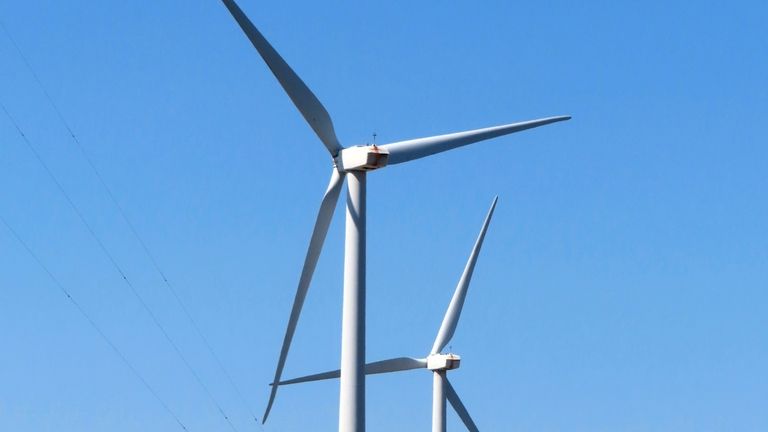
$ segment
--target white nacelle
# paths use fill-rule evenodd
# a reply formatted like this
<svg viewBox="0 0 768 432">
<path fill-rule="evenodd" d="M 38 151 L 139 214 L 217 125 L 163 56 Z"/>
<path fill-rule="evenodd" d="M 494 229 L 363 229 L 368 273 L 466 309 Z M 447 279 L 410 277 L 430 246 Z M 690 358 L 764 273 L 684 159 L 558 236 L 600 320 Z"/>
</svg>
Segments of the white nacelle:
<svg viewBox="0 0 768 432">
<path fill-rule="evenodd" d="M 381 168 L 387 165 L 389 151 L 373 145 L 371 146 L 358 146 L 346 148 L 342 150 L 336 159 L 336 164 L 340 171 L 367 171 Z"/>
<path fill-rule="evenodd" d="M 448 370 L 455 369 L 459 367 L 461 358 L 457 355 L 453 354 L 435 354 L 427 357 L 427 368 L 431 370 Z"/>
</svg>

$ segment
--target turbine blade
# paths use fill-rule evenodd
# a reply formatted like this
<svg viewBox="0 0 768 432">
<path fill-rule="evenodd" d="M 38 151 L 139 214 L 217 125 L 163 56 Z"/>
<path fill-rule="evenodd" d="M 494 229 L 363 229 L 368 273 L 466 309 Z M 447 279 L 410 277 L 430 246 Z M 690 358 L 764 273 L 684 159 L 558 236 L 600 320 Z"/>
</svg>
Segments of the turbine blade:
<svg viewBox="0 0 768 432">
<path fill-rule="evenodd" d="M 432 349 L 431 354 L 439 353 L 448 343 L 454 334 L 463 307 L 470 282 L 480 250 L 497 202 L 498 196 L 494 199 L 488 212 L 480 232 L 477 238 L 459 282 L 456 288 L 443 320 Z"/>
<path fill-rule="evenodd" d="M 464 406 L 455 390 L 450 383 L 447 378 L 444 381 L 447 399 L 450 403 L 465 425 L 470 432 L 479 432 L 479 430 L 469 414 L 465 406 Z"/>
<path fill-rule="evenodd" d="M 378 374 L 416 369 L 427 367 L 427 359 L 419 359 L 407 357 L 401 357 L 370 363 L 365 365 L 365 371 L 366 375 Z"/>
<path fill-rule="evenodd" d="M 326 235 L 328 231 L 344 179 L 344 175 L 334 168 L 329 184 L 320 206 L 301 274 L 280 354 L 267 407 L 262 422 L 266 421 L 274 401 L 278 386 L 273 383 L 279 383 L 289 349 L 304 302 L 315 267 L 319 258 Z"/>
<path fill-rule="evenodd" d="M 481 141 L 553 123 L 570 119 L 570 116 L 557 116 L 511 124 L 448 134 L 404 141 L 378 146 L 389 151 L 388 166 L 417 159 Z"/>
<path fill-rule="evenodd" d="M 279 382 L 278 385 L 286 385 L 325 380 L 339 378 L 340 376 L 340 370 L 335 370 L 322 373 L 314 374 L 292 379 L 287 380 Z"/>
<path fill-rule="evenodd" d="M 407 357 L 401 357 L 365 364 L 365 374 L 368 375 L 385 373 L 417 369 L 426 367 L 427 363 L 426 359 L 419 359 Z M 279 382 L 278 385 L 284 385 L 323 380 L 338 378 L 340 377 L 340 370 L 325 372 Z"/>
<path fill-rule="evenodd" d="M 342 147 L 339 143 L 335 133 L 332 121 L 327 111 L 314 94 L 269 43 L 247 17 L 234 0 L 221 0 L 235 19 L 243 31 L 250 40 L 290 98 L 333 157 L 337 156 Z"/>
</svg>

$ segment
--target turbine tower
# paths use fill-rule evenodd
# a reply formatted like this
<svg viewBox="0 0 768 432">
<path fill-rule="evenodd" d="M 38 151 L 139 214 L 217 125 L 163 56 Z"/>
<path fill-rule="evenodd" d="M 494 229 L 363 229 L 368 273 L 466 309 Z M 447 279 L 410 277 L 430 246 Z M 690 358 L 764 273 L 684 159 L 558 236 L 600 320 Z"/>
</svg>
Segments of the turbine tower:
<svg viewBox="0 0 768 432">
<path fill-rule="evenodd" d="M 474 130 L 380 145 L 343 147 L 338 140 L 329 114 L 314 94 L 268 42 L 233 0 L 222 1 L 297 108 L 329 152 L 334 165 L 329 184 L 321 203 L 305 259 L 279 357 L 267 407 L 262 422 L 266 421 L 274 401 L 289 349 L 313 273 L 323 245 L 344 180 L 349 177 L 347 193 L 343 300 L 339 426 L 340 432 L 361 432 L 365 430 L 365 365 L 366 183 L 367 172 L 387 166 L 414 160 L 484 140 L 569 119 L 569 116 L 552 117 Z"/>
<path fill-rule="evenodd" d="M 432 432 L 446 432 L 446 399 L 449 401 L 470 432 L 477 432 L 478 428 L 447 378 L 447 371 L 459 368 L 461 358 L 457 355 L 452 353 L 443 354 L 442 351 L 454 335 L 466 297 L 469 286 L 481 247 L 499 197 L 495 197 L 492 203 L 448 307 L 429 355 L 425 358 L 401 357 L 365 364 L 365 373 L 369 375 L 425 368 L 433 372 L 433 399 Z M 338 378 L 340 374 L 338 370 L 282 381 L 277 384 L 285 385 Z"/>
</svg>

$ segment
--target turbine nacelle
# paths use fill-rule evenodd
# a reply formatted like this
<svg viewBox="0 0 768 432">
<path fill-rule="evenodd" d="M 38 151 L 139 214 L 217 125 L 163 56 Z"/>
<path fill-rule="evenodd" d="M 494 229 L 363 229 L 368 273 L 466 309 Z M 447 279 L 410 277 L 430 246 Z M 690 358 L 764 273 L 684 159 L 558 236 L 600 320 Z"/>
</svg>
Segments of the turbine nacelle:
<svg viewBox="0 0 768 432">
<path fill-rule="evenodd" d="M 338 170 L 342 172 L 355 171 L 369 171 L 385 167 L 389 159 L 389 151 L 378 146 L 374 145 L 368 145 L 364 146 L 355 146 L 342 149 L 334 159 L 335 164 Z"/>
<path fill-rule="evenodd" d="M 448 354 L 433 354 L 427 357 L 427 369 L 434 371 L 445 371 L 459 368 L 461 359 L 461 357 L 455 354 L 450 353 Z"/>
</svg>

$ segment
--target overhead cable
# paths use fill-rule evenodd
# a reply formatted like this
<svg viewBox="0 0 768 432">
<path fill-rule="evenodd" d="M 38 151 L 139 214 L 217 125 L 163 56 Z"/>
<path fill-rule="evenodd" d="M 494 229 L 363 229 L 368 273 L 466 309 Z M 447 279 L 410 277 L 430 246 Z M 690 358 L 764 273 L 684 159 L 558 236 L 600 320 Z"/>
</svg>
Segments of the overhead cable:
<svg viewBox="0 0 768 432">
<path fill-rule="evenodd" d="M 79 208 L 74 202 L 59 180 L 50 169 L 32 143 L 9 112 L 4 104 L 0 103 L 0 107 L 19 134 L 23 141 L 68 203 L 88 232 L 97 244 L 100 250 L 110 262 L 112 266 L 159 330 L 198 384 L 233 430 L 239 432 L 216 398 L 210 391 L 177 345 L 166 330 L 150 307 L 136 289 L 110 251 L 96 233 Z"/>
<path fill-rule="evenodd" d="M 0 20 L 0 27 L 28 70 L 73 142 L 98 180 L 100 184 L 146 255 L 154 268 L 200 339 L 235 393 L 256 423 L 259 422 L 242 392 L 202 331 L 178 293 L 169 280 L 154 255 L 117 199 L 97 167 L 46 88 L 18 44 L 3 23 Z"/>
<path fill-rule="evenodd" d="M 132 372 L 155 399 L 159 402 L 162 407 L 176 422 L 182 430 L 188 431 L 188 429 L 178 416 L 170 407 L 159 395 L 155 389 L 129 360 L 125 355 L 92 318 L 88 313 L 64 286 L 22 238 L 8 223 L 0 214 L 0 221 L 12 235 L 15 239 L 25 250 L 40 268 L 45 272 L 48 277 L 80 314 L 97 333 L 100 337 L 111 349 L 128 369 Z"/>
</svg>

